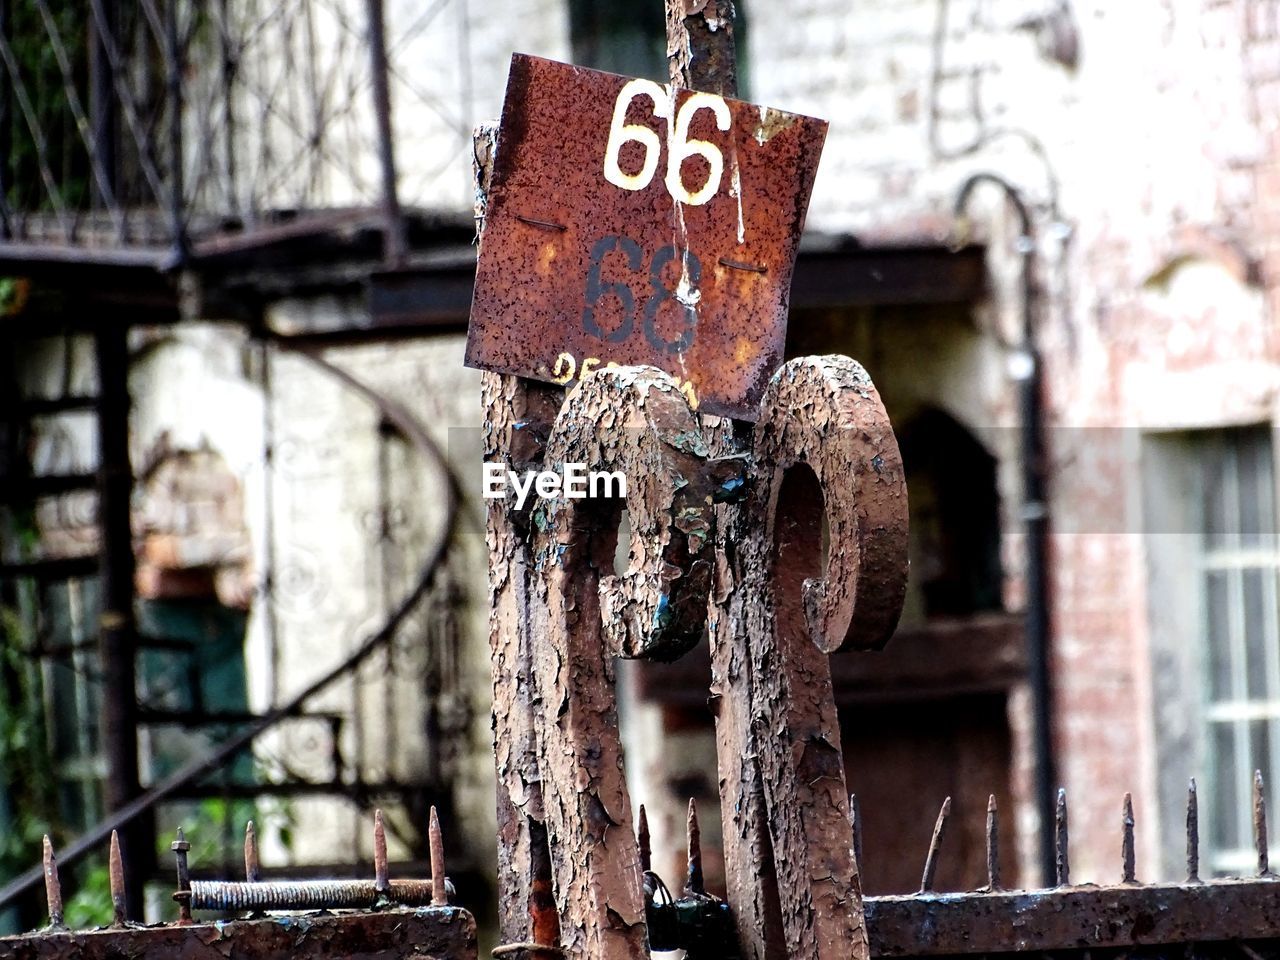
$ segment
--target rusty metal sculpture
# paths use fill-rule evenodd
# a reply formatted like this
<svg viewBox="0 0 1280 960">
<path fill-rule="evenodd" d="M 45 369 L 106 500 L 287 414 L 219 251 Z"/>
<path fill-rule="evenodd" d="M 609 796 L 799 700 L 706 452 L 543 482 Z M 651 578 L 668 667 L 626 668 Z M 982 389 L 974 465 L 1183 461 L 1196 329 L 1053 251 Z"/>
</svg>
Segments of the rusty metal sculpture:
<svg viewBox="0 0 1280 960">
<path fill-rule="evenodd" d="M 739 647 L 752 679 L 741 709 L 720 713 L 718 722 L 738 725 L 727 738 L 752 748 L 720 759 L 749 790 L 762 792 L 764 821 L 741 831 L 749 849 L 749 870 L 758 903 L 778 896 L 790 956 L 844 956 L 855 943 L 867 952 L 849 835 L 847 799 L 826 652 L 848 646 L 878 647 L 894 626 L 906 582 L 906 496 L 900 458 L 882 406 L 866 373 L 852 361 L 835 357 L 794 360 L 777 373 L 765 394 L 751 459 L 728 461 L 748 470 L 747 534 L 735 545 L 741 561 L 725 643 Z M 573 458 L 600 468 L 626 467 L 634 482 L 628 502 L 633 564 L 620 599 L 608 599 L 618 583 L 600 569 L 612 557 L 616 512 L 600 505 L 553 509 L 532 524 L 537 586 L 531 635 L 537 751 L 563 949 L 573 956 L 645 956 L 639 861 L 632 837 L 611 680 L 611 656 L 667 655 L 699 631 L 708 603 L 711 514 L 718 492 L 740 484 L 715 477 L 725 466 L 710 459 L 697 421 L 671 379 L 657 370 L 623 368 L 592 373 L 568 398 L 546 444 L 547 465 Z M 824 511 L 830 522 L 829 575 L 822 577 L 820 543 Z M 767 844 L 778 868 L 776 885 L 759 871 L 759 849 Z M 770 921 L 738 909 L 756 932 Z M 616 611 L 638 604 L 638 615 L 620 619 Z"/>
<path fill-rule="evenodd" d="M 633 837 L 612 686 L 613 656 L 668 658 L 687 650 L 708 626 L 715 664 L 711 701 L 716 705 L 727 869 L 738 939 L 748 955 L 801 956 L 867 955 L 859 892 L 848 830 L 848 807 L 827 655 L 840 649 L 880 647 L 895 625 L 905 590 L 907 509 L 901 461 L 887 417 L 866 372 L 845 357 L 795 360 L 773 376 L 759 407 L 753 442 L 730 422 L 694 416 L 677 381 L 655 368 L 614 368 L 583 375 L 571 395 L 504 374 L 485 373 L 486 461 L 512 469 L 551 469 L 571 459 L 595 469 L 623 468 L 629 478 L 630 568 L 620 579 L 608 571 L 621 504 L 589 502 L 519 509 L 506 500 L 491 501 L 488 520 L 494 677 L 494 740 L 498 777 L 503 953 L 619 957 L 646 956 L 644 869 Z M 483 229 L 497 143 L 494 129 L 476 136 L 477 222 Z M 668 18 L 675 30 L 693 30 L 720 8 Z M 830 568 L 824 577 L 820 554 L 824 514 L 830 531 Z M 716 95 L 732 96 L 732 71 L 719 70 Z M 690 46 L 678 60 L 694 71 L 703 63 Z"/>
</svg>

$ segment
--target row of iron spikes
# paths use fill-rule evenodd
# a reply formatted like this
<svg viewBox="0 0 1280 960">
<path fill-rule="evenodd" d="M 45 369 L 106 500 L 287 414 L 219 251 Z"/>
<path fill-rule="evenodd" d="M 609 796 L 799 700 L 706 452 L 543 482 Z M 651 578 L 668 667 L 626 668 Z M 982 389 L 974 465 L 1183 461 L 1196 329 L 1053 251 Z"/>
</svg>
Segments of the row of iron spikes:
<svg viewBox="0 0 1280 960">
<path fill-rule="evenodd" d="M 55 852 L 48 834 L 43 837 L 43 867 L 50 932 L 66 931 L 63 900 Z M 437 810 L 434 804 L 430 809 L 428 834 L 433 906 L 448 906 L 442 835 Z M 172 897 L 179 905 L 179 925 L 191 925 L 191 884 L 188 861 L 191 844 L 186 840 L 183 828 L 179 826 L 171 849 L 175 855 L 178 889 Z M 123 863 L 117 831 L 112 831 L 109 852 L 109 871 L 110 894 L 113 907 L 113 928 L 122 928 L 132 924 L 127 918 Z M 374 817 L 374 857 L 375 887 L 379 893 L 389 894 L 391 890 L 383 811 L 377 808 Z M 251 819 L 246 823 L 244 854 L 246 881 L 253 883 L 262 882 L 255 825 Z"/>
<path fill-rule="evenodd" d="M 695 798 L 689 798 L 686 825 L 687 840 L 686 847 L 686 878 L 684 894 L 701 897 L 706 895 L 701 846 L 701 835 Z M 652 873 L 652 863 L 651 840 L 645 805 L 640 803 L 638 812 L 637 837 L 640 865 L 643 873 Z"/>
<path fill-rule="evenodd" d="M 1258 877 L 1269 878 L 1277 875 L 1270 869 L 1264 780 L 1260 770 L 1255 770 L 1252 786 L 1252 818 Z M 1068 811 L 1065 787 L 1058 790 L 1055 813 L 1055 886 L 1070 886 Z M 1199 873 L 1199 818 L 1196 780 L 1191 777 L 1188 788 L 1186 814 L 1186 883 L 1202 883 Z M 1136 884 L 1134 821 L 1132 795 L 1126 791 L 1122 800 L 1121 839 L 1122 883 Z M 939 853 L 951 812 L 951 797 L 946 797 L 943 802 L 936 821 L 927 853 L 919 893 L 933 892 Z M 986 825 L 987 884 L 982 891 L 993 892 L 1001 890 L 998 850 L 997 801 L 993 793 L 988 799 Z M 861 813 L 856 794 L 850 794 L 854 858 L 860 869 L 863 862 Z"/>
</svg>

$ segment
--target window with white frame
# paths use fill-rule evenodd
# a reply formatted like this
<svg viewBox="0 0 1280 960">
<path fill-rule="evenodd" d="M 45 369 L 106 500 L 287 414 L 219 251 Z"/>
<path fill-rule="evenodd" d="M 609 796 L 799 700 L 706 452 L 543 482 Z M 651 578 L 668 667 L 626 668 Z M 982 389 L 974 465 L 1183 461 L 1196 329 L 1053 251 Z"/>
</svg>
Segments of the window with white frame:
<svg viewBox="0 0 1280 960">
<path fill-rule="evenodd" d="M 1252 832 L 1251 785 L 1254 770 L 1260 770 L 1269 784 L 1272 772 L 1280 772 L 1280 616 L 1277 580 L 1280 570 L 1271 428 L 1261 426 L 1209 432 L 1195 440 L 1199 546 L 1197 569 L 1204 757 L 1209 778 L 1201 797 L 1207 813 L 1209 866 L 1215 874 L 1239 875 L 1250 872 L 1256 863 Z"/>
</svg>

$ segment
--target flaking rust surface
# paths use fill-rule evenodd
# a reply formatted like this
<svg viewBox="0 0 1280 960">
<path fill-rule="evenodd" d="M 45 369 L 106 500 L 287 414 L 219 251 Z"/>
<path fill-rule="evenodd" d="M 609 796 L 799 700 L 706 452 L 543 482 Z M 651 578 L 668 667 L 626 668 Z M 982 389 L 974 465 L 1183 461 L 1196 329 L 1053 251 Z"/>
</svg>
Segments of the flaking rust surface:
<svg viewBox="0 0 1280 960">
<path fill-rule="evenodd" d="M 905 481 L 897 445 L 876 389 L 860 366 L 845 357 L 809 357 L 791 361 L 776 374 L 765 395 L 754 431 L 749 499 L 728 599 L 715 614 L 728 623 L 713 623 L 713 705 L 716 709 L 727 864 L 772 863 L 775 880 L 761 876 L 753 884 L 738 877 L 738 931 L 747 958 L 865 958 L 869 955 L 848 817 L 848 801 L 827 650 L 878 648 L 891 634 L 903 601 L 907 567 L 907 507 Z M 824 578 L 819 568 L 822 507 L 830 525 L 829 565 Z M 802 464 L 812 470 L 809 484 L 784 486 L 784 476 Z"/>
<path fill-rule="evenodd" d="M 510 498 L 487 500 L 486 524 L 489 570 L 489 628 L 493 687 L 492 726 L 496 778 L 498 906 L 500 934 L 504 943 L 537 943 L 555 946 L 559 937 L 558 919 L 552 895 L 534 724 L 529 598 L 532 569 L 527 509 L 520 512 Z M 482 401 L 485 412 L 483 436 L 484 460 L 518 472 L 541 468 L 546 437 L 564 396 L 559 389 L 488 371 L 482 375 Z M 483 124 L 475 133 L 476 221 L 483 226 L 496 142 L 496 127 Z M 553 954 L 530 952 L 531 960 L 543 960 Z"/>
<path fill-rule="evenodd" d="M 706 448 L 696 419 L 671 377 L 653 368 L 622 368 L 591 373 L 568 397 L 547 443 L 547 464 L 583 463 L 593 470 L 619 470 L 629 479 L 625 505 L 630 520 L 629 563 L 621 578 L 612 574 L 613 538 L 622 504 L 590 500 L 543 501 L 535 511 L 535 553 L 541 589 L 533 631 L 534 669 L 539 707 L 539 762 L 563 948 L 573 958 L 647 957 L 641 872 L 619 734 L 612 662 L 615 656 L 670 658 L 686 650 L 702 634 L 711 576 L 714 471 L 708 468 Z"/>
<path fill-rule="evenodd" d="M 798 358 L 786 364 L 774 378 L 762 404 L 761 418 L 755 428 L 753 461 L 760 477 L 753 489 L 766 510 L 762 520 L 767 541 L 778 538 L 779 497 L 785 472 L 800 463 L 812 469 L 823 491 L 830 530 L 829 561 L 825 577 L 808 579 L 802 584 L 803 626 L 813 644 L 823 652 L 882 649 L 895 628 L 905 599 L 907 571 L 908 505 L 902 460 L 889 418 L 869 375 L 857 362 L 839 355 Z"/>
<path fill-rule="evenodd" d="M 518 54 L 512 60 L 488 205 L 485 240 L 479 258 L 466 355 L 467 365 L 549 381 L 561 380 L 570 367 L 556 365 L 561 353 L 573 356 L 575 372 L 588 357 L 603 365 L 654 365 L 691 387 L 701 412 L 754 419 L 763 388 L 782 360 L 790 285 L 799 240 L 827 123 L 727 98 L 731 128 L 721 132 L 709 108 L 693 112 L 689 136 L 718 148 L 724 159 L 720 189 L 702 206 L 675 201 L 664 178 L 672 132 L 647 95 L 633 99 L 625 122 L 649 128 L 662 144 L 656 173 L 644 189 L 627 190 L 607 182 L 603 172 L 615 101 L 628 79 Z M 596 244 L 613 236 L 617 243 L 598 259 L 602 295 L 589 299 L 588 277 Z M 685 159 L 681 175 L 692 190 L 707 182 L 709 167 L 704 159 Z M 619 167 L 630 175 L 640 170 L 642 149 L 634 143 L 622 146 Z M 669 349 L 686 334 L 684 302 L 696 312 L 691 343 L 682 349 Z M 701 264 L 700 279 L 681 269 L 686 250 Z M 654 258 L 667 246 L 677 254 L 653 276 Z M 676 113 L 694 92 L 667 89 Z M 656 296 L 652 338 L 646 334 L 645 310 Z M 629 289 L 633 310 L 626 311 L 624 297 L 613 284 Z"/>
<path fill-rule="evenodd" d="M 370 960 L 413 958 L 420 960 L 477 960 L 476 925 L 468 911 L 450 907 L 351 914 L 304 914 L 190 925 L 114 928 L 75 932 L 37 933 L 20 937 L 0 938 L 0 956 L 14 960 L 194 960 L 263 960 L 267 958 Z"/>
</svg>

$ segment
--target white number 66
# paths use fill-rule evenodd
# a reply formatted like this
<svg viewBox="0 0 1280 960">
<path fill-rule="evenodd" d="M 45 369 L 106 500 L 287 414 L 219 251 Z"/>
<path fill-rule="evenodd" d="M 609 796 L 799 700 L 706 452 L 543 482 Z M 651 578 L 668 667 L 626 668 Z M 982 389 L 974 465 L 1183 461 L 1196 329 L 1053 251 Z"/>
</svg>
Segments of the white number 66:
<svg viewBox="0 0 1280 960">
<path fill-rule="evenodd" d="M 723 156 L 718 147 L 707 141 L 688 137 L 694 114 L 701 109 L 711 109 L 719 130 L 728 131 L 731 125 L 731 116 L 727 104 L 717 95 L 695 92 L 685 101 L 673 122 L 671 116 L 672 98 L 669 90 L 650 80 L 634 79 L 624 85 L 615 103 L 604 162 L 604 177 L 611 184 L 630 191 L 639 191 L 650 184 L 657 169 L 661 145 L 657 134 L 643 125 L 625 123 L 628 107 L 637 96 L 647 95 L 654 104 L 653 115 L 668 120 L 668 159 L 665 182 L 671 197 L 684 204 L 694 206 L 705 204 L 718 192 L 723 173 Z M 690 156 L 702 156 L 710 168 L 706 181 L 697 191 L 686 189 L 682 175 L 682 163 Z M 640 171 L 635 174 L 626 174 L 618 164 L 622 145 L 629 141 L 640 143 L 646 151 Z"/>
</svg>

